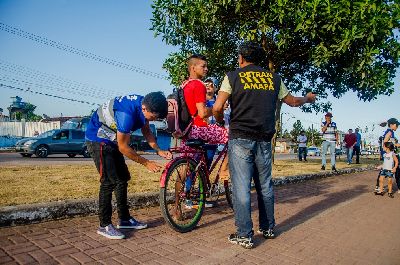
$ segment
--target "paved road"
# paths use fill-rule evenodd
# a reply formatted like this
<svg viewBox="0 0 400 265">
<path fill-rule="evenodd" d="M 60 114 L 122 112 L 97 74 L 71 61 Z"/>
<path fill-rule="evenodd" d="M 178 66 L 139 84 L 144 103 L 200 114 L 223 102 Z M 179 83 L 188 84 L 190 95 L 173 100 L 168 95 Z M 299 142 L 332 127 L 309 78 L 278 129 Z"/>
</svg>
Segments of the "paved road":
<svg viewBox="0 0 400 265">
<path fill-rule="evenodd" d="M 0 229 L 0 264 L 7 264 L 193 264 L 333 264 L 400 264 L 400 194 L 396 194 L 394 199 L 372 195 L 371 189 L 377 172 L 364 173 L 339 176 L 280 187 L 276 189 L 276 203 L 277 239 L 265 240 L 259 235 L 255 236 L 255 248 L 250 250 L 229 243 L 226 236 L 234 230 L 233 213 L 224 202 L 218 207 L 206 210 L 198 228 L 191 232 L 184 234 L 174 232 L 165 224 L 157 207 L 135 211 L 135 217 L 149 223 L 150 229 L 126 233 L 127 239 L 120 241 L 106 239 L 96 234 L 97 220 L 95 216 L 56 221 L 38 224 Z M 253 220 L 257 229 L 257 213 L 253 204 Z"/>
<path fill-rule="evenodd" d="M 0 165 L 6 166 L 25 165 L 63 165 L 70 164 L 68 165 L 75 164 L 92 164 L 93 162 L 91 158 L 85 158 L 79 155 L 73 158 L 70 158 L 65 155 L 51 155 L 46 158 L 40 158 L 33 156 L 30 158 L 26 158 L 22 157 L 17 153 L 0 153 Z M 276 159 L 282 160 L 295 158 L 295 155 L 283 154 L 277 154 Z M 162 160 L 164 159 L 154 154 L 146 154 L 144 155 L 147 159 L 154 160 Z"/>
</svg>

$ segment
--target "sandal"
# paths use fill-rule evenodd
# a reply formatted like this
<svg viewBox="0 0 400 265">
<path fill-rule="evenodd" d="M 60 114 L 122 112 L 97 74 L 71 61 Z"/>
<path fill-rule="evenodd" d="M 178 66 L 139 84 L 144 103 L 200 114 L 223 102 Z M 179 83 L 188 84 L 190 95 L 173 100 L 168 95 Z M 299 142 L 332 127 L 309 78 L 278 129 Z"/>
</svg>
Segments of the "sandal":
<svg viewBox="0 0 400 265">
<path fill-rule="evenodd" d="M 375 195 L 379 195 L 383 196 L 384 194 L 384 192 L 375 192 Z"/>
<path fill-rule="evenodd" d="M 388 197 L 393 198 L 394 198 L 394 197 L 393 193 L 388 193 Z"/>
</svg>

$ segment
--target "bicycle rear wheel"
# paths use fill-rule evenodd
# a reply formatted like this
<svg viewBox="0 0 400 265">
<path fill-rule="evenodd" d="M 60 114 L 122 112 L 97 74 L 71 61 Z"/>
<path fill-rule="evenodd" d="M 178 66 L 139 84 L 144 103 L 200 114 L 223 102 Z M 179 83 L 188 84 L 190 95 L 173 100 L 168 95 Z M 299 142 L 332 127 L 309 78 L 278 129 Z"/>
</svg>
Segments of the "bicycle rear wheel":
<svg viewBox="0 0 400 265">
<path fill-rule="evenodd" d="M 200 168 L 196 170 L 197 162 L 190 158 L 178 158 L 170 167 L 166 175 L 165 185 L 166 186 L 160 189 L 160 205 L 163 216 L 167 223 L 175 230 L 182 233 L 191 231 L 196 227 L 203 213 L 205 202 L 205 175 L 202 169 Z"/>
</svg>

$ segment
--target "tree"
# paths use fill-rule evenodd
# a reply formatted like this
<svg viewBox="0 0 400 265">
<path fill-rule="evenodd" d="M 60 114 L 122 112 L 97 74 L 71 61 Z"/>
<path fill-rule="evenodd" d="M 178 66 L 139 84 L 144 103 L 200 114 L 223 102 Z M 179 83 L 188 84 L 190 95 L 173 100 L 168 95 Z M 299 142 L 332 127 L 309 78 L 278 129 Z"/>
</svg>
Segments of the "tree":
<svg viewBox="0 0 400 265">
<path fill-rule="evenodd" d="M 34 111 L 36 108 L 36 106 L 30 103 L 26 103 L 25 105 L 26 115 L 26 120 L 29 121 L 39 121 L 43 118 L 41 116 L 34 113 Z"/>
<path fill-rule="evenodd" d="M 308 141 L 308 145 L 311 146 L 311 145 L 316 146 L 321 146 L 323 140 L 320 134 L 320 133 L 321 132 L 316 129 L 310 127 L 305 131 Z"/>
<path fill-rule="evenodd" d="M 354 91 L 361 100 L 370 101 L 381 95 L 390 95 L 393 91 L 393 79 L 399 65 L 400 45 L 397 35 L 400 23 L 400 0 L 391 1 L 371 0 L 277 0 L 273 1 L 261 0 L 154 0 L 153 6 L 152 30 L 168 44 L 181 47 L 179 51 L 171 54 L 164 64 L 164 68 L 168 71 L 172 84 L 177 86 L 186 75 L 186 67 L 184 61 L 190 53 L 204 53 L 209 59 L 209 74 L 221 80 L 224 74 L 237 66 L 237 46 L 243 39 L 257 42 L 265 49 L 267 57 L 261 65 L 279 73 L 291 92 L 303 94 L 311 90 L 317 93 L 322 100 L 330 94 L 338 98 L 342 96 L 348 91 Z M 304 111 L 322 111 L 331 107 L 329 101 L 303 107 Z M 276 123 L 278 126 L 281 105 L 277 104 Z"/>
<path fill-rule="evenodd" d="M 299 133 L 304 130 L 304 129 L 300 120 L 298 120 L 293 124 L 293 128 L 290 132 L 291 136 L 292 136 L 292 140 L 296 142 L 297 141 L 297 137 L 301 134 Z"/>
<path fill-rule="evenodd" d="M 400 5 L 398 0 L 394 1 L 362 0 L 364 1 L 332 0 L 279 0 L 273 1 L 257 0 L 155 0 L 153 6 L 152 30 L 168 44 L 179 46 L 181 51 L 171 54 L 163 66 L 168 70 L 172 85 L 178 85 L 186 75 L 185 60 L 190 53 L 201 52 L 208 56 L 211 75 L 221 80 L 226 72 L 235 68 L 237 64 L 237 44 L 243 40 L 250 40 L 260 43 L 267 53 L 267 57 L 262 66 L 271 68 L 280 74 L 292 92 L 300 92 L 304 94 L 311 89 L 324 98 L 330 93 L 337 98 L 350 90 L 356 92 L 361 100 L 373 100 L 379 95 L 387 95 L 393 92 L 393 79 L 399 63 L 400 45 L 394 31 L 400 26 Z M 307 112 L 313 108 L 317 111 L 330 106 L 328 102 L 304 108 Z"/>
</svg>

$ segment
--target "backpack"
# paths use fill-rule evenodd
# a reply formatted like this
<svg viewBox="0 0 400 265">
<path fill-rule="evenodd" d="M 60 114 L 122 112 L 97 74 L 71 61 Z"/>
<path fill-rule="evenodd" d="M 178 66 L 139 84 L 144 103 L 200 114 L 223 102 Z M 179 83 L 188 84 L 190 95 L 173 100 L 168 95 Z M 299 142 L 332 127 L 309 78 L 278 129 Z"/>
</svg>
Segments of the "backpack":
<svg viewBox="0 0 400 265">
<path fill-rule="evenodd" d="M 175 91 L 172 98 L 167 99 L 168 103 L 168 108 L 167 121 L 168 127 L 167 131 L 172 134 L 174 138 L 178 138 L 178 139 L 182 138 L 187 135 L 193 123 L 195 117 L 197 113 L 193 116 L 190 115 L 189 110 L 185 101 L 184 96 L 184 87 L 192 80 L 188 80 L 182 84 L 182 86 Z"/>
</svg>

